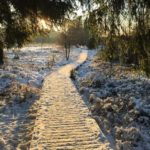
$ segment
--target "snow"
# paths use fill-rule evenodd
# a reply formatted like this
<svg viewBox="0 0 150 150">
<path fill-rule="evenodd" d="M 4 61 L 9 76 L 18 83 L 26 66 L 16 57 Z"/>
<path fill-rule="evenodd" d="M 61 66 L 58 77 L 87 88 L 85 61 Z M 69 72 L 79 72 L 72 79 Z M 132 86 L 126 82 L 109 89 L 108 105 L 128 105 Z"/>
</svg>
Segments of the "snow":
<svg viewBox="0 0 150 150">
<path fill-rule="evenodd" d="M 150 120 L 150 80 L 141 73 L 135 71 L 131 68 L 115 64 L 111 65 L 110 63 L 99 60 L 94 56 L 97 52 L 96 50 L 88 51 L 88 60 L 75 71 L 74 76 L 75 80 L 74 81 L 80 93 L 85 99 L 93 114 L 93 115 L 99 123 L 104 133 L 113 145 L 114 144 L 116 148 L 125 150 L 131 148 L 136 150 L 149 149 L 150 145 L 150 126 L 149 128 Z M 65 55 L 64 51 L 61 47 L 53 46 L 28 46 L 30 47 L 25 47 L 18 51 L 19 59 L 14 59 L 16 53 L 12 50 L 6 51 L 6 64 L 0 68 L 0 149 L 11 149 L 18 148 L 20 144 L 28 144 L 28 139 L 30 139 L 30 131 L 34 124 L 35 114 L 35 110 L 32 106 L 36 107 L 37 100 L 40 95 L 40 90 L 42 86 L 44 78 L 58 68 L 69 63 L 73 63 L 77 58 L 82 49 L 73 47 L 71 51 L 71 57 L 68 62 L 65 59 Z M 131 139 L 129 137 L 126 133 L 130 133 Z"/>
<path fill-rule="evenodd" d="M 52 45 L 45 46 L 30 46 L 24 47 L 17 52 L 12 49 L 5 51 L 5 65 L 0 68 L 0 149 L 6 149 L 10 150 L 19 148 L 23 149 L 28 146 L 28 142 L 31 137 L 31 130 L 34 124 L 36 110 L 36 106 L 38 102 L 37 99 L 39 99 L 40 93 L 44 78 L 54 70 L 65 64 L 71 63 L 76 60 L 78 56 L 82 49 L 80 48 L 74 48 L 76 47 L 71 48 L 71 52 L 69 61 L 65 61 L 65 54 L 63 48 L 58 46 L 50 46 Z M 19 59 L 16 59 L 17 54 L 19 57 Z"/>
<path fill-rule="evenodd" d="M 46 46 L 44 47 L 25 47 L 21 49 L 18 53 L 19 57 L 20 58 L 16 60 L 12 58 L 14 58 L 14 53 L 11 49 L 7 52 L 6 53 L 7 61 L 6 65 L 4 69 L 0 69 L 1 83 L 0 89 L 2 89 L 9 84 L 9 82 L 15 79 L 21 83 L 28 84 L 36 87 L 40 87 L 45 76 L 49 73 L 52 68 L 48 66 L 48 63 L 52 61 L 54 57 L 55 65 L 54 69 L 55 68 L 66 64 L 72 62 L 81 50 L 81 49 L 74 48 L 70 55 L 73 56 L 67 61 L 66 62 L 64 52 L 62 49 L 58 48 L 58 49 Z M 2 79 L 3 77 L 3 81 Z M 5 77 L 5 81 L 4 79 Z"/>
<path fill-rule="evenodd" d="M 144 149 L 148 150 L 150 141 L 150 133 L 149 135 L 150 128 L 149 123 L 150 125 L 150 79 L 140 72 L 135 71 L 129 67 L 121 66 L 118 64 L 112 64 L 99 60 L 97 56 L 93 57 L 96 52 L 91 51 L 89 55 L 89 60 L 76 71 L 74 75 L 75 77 L 75 83 L 80 92 L 86 101 L 90 102 L 88 104 L 94 116 L 99 123 L 107 137 L 110 138 L 111 136 L 111 143 L 113 143 L 114 147 L 119 150 L 122 149 L 124 150 L 129 149 L 143 150 Z M 125 134 L 129 132 L 131 134 Z M 129 138 L 133 136 L 135 138 Z M 120 138 L 120 134 L 122 135 Z"/>
</svg>

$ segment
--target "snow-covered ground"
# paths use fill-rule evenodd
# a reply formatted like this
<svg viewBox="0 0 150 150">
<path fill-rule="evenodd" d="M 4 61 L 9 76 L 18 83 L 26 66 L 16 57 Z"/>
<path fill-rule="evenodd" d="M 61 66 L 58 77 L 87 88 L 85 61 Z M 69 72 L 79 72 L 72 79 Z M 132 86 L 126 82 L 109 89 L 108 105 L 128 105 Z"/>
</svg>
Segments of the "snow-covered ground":
<svg viewBox="0 0 150 150">
<path fill-rule="evenodd" d="M 104 133 L 108 138 L 114 149 L 121 150 L 150 150 L 150 80 L 143 75 L 139 73 L 134 71 L 132 68 L 128 67 L 121 66 L 118 64 L 111 64 L 98 59 L 98 57 L 90 57 L 88 61 L 84 64 L 74 73 L 73 78 L 77 87 L 89 106 L 93 114 L 93 117 L 98 121 L 99 125 Z M 93 56 L 96 52 L 92 51 L 89 54 L 89 56 Z"/>
<path fill-rule="evenodd" d="M 36 110 L 35 109 L 37 101 L 40 95 L 40 90 L 42 86 L 43 81 L 46 76 L 54 70 L 65 64 L 69 63 L 75 60 L 78 56 L 81 50 L 80 48 L 72 47 L 69 61 L 65 61 L 65 55 L 64 51 L 61 47 L 53 46 L 35 46 L 25 47 L 18 51 L 16 56 L 16 51 L 11 50 L 5 51 L 5 65 L 0 68 L 0 150 L 6 149 L 7 150 L 24 149 L 28 146 L 31 136 L 32 128 L 34 124 L 35 114 Z M 19 55 L 19 59 L 17 58 Z"/>
<path fill-rule="evenodd" d="M 80 67 L 72 76 L 80 92 L 87 101 L 90 107 L 94 117 L 95 117 L 104 133 L 108 138 L 114 147 L 119 150 L 150 150 L 150 80 L 147 78 L 128 67 L 119 66 L 118 64 L 112 64 L 96 59 L 92 60 L 96 52 L 94 51 L 89 51 L 89 60 Z M 7 149 L 5 150 L 25 149 L 30 143 L 32 129 L 33 129 L 36 111 L 37 100 L 40 95 L 40 91 L 44 79 L 49 73 L 63 65 L 70 63 L 76 59 L 81 50 L 74 48 L 71 52 L 71 57 L 69 61 L 65 61 L 65 54 L 61 47 L 43 46 L 42 48 L 39 46 L 31 46 L 29 47 L 24 47 L 18 54 L 20 59 L 14 59 L 15 54 L 12 50 L 6 51 L 6 64 L 0 68 L 0 150 Z"/>
<path fill-rule="evenodd" d="M 15 55 L 14 51 L 10 50 L 7 52 L 6 53 L 6 65 L 1 69 L 0 70 L 0 90 L 1 90 L 7 86 L 10 82 L 10 80 L 17 79 L 18 82 L 31 85 L 32 86 L 37 87 L 41 86 L 41 84 L 45 76 L 49 73 L 53 66 L 55 68 L 70 62 L 74 60 L 75 58 L 75 56 L 77 56 L 80 49 L 75 49 L 75 48 L 72 50 L 70 55 L 71 57 L 69 61 L 65 61 L 65 54 L 61 47 L 56 47 L 44 46 L 42 47 L 26 47 L 22 48 L 19 52 L 16 53 L 19 55 L 19 59 L 12 59 L 16 56 Z M 54 60 L 54 64 L 53 62 Z"/>
</svg>

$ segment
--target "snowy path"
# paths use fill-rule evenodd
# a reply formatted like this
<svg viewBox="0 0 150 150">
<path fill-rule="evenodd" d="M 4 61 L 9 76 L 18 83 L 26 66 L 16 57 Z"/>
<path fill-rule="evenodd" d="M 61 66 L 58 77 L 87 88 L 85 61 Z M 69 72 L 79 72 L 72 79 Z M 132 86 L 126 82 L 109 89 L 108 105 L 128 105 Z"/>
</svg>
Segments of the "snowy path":
<svg viewBox="0 0 150 150">
<path fill-rule="evenodd" d="M 90 113 L 82 98 L 79 94 L 76 88 L 69 77 L 71 70 L 77 67 L 84 62 L 87 58 L 87 51 L 83 51 L 80 55 L 79 59 L 75 63 L 69 64 L 59 69 L 46 77 L 43 87 L 41 97 L 39 101 L 39 106 L 35 123 L 30 149 L 33 150 L 60 150 L 73 149 L 80 150 L 78 149 L 85 150 L 85 149 L 92 150 L 96 149 L 99 150 L 103 149 L 107 150 L 107 145 L 108 145 L 107 141 L 100 141 L 100 137 L 102 134 L 96 122 L 90 117 Z"/>
</svg>

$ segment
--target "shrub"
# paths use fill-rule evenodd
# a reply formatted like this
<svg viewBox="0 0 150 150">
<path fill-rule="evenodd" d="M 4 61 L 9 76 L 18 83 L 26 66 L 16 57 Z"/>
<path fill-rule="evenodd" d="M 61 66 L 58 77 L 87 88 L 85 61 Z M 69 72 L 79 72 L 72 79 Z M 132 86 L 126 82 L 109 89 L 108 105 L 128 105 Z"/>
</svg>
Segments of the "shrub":
<svg viewBox="0 0 150 150">
<path fill-rule="evenodd" d="M 91 38 L 88 40 L 87 47 L 90 49 L 95 49 L 96 47 L 96 42 L 95 38 Z"/>
</svg>

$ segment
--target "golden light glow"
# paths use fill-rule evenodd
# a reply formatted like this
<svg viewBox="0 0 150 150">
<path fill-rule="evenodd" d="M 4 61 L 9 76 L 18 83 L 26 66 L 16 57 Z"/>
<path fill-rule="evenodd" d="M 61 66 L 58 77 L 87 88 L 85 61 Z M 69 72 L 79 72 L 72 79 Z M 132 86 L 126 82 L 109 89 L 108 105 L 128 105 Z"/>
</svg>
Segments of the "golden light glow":
<svg viewBox="0 0 150 150">
<path fill-rule="evenodd" d="M 50 23 L 49 23 L 45 20 L 44 19 L 40 19 L 39 22 L 40 27 L 43 29 L 50 29 Z"/>
<path fill-rule="evenodd" d="M 41 19 L 43 20 L 40 21 L 42 28 L 47 29 L 48 27 L 45 21 L 46 20 Z"/>
</svg>

